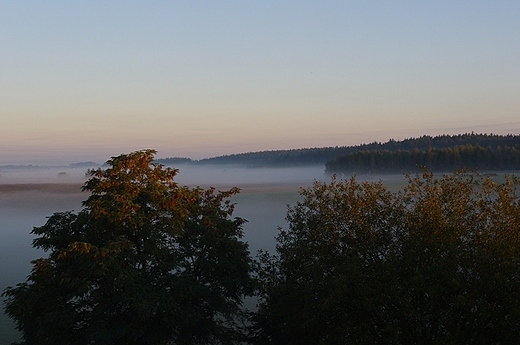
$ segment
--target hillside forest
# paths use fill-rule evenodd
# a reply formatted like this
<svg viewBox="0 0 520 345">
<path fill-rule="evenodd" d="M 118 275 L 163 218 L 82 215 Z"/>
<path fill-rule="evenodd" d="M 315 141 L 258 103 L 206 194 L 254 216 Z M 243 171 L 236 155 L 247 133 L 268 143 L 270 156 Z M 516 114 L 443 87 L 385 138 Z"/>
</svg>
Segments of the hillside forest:
<svg viewBox="0 0 520 345">
<path fill-rule="evenodd" d="M 354 174 L 420 172 L 419 166 L 426 166 L 430 171 L 439 172 L 450 172 L 463 168 L 470 170 L 475 169 L 482 171 L 512 171 L 520 169 L 520 135 L 503 135 L 467 133 L 456 135 L 424 136 L 397 141 L 392 139 L 384 143 L 376 142 L 353 146 L 344 146 L 253 152 L 221 156 L 199 160 L 192 160 L 188 158 L 173 158 L 157 159 L 158 163 L 166 165 L 192 164 L 203 165 L 237 164 L 252 168 L 265 167 L 287 167 L 317 165 L 324 165 L 327 174 L 349 175 Z"/>
</svg>

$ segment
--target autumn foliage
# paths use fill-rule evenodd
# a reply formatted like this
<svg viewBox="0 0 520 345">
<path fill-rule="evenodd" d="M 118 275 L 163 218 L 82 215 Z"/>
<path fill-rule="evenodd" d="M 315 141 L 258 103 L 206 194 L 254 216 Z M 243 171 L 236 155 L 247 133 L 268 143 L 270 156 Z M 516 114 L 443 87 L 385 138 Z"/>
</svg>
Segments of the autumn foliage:
<svg viewBox="0 0 520 345">
<path fill-rule="evenodd" d="M 251 259 L 245 242 L 241 241 L 243 219 L 231 218 L 234 206 L 228 200 L 238 189 L 221 192 L 178 186 L 174 181 L 176 170 L 152 163 L 155 151 L 145 150 L 115 157 L 108 162 L 110 168 L 89 171 L 90 178 L 82 188 L 90 194 L 79 213 L 68 212 L 53 214 L 44 226 L 34 228 L 34 246 L 48 251 L 50 256 L 33 261 L 33 271 L 25 282 L 5 290 L 7 314 L 15 320 L 26 344 L 165 344 L 169 343 L 226 344 L 242 341 L 244 313 L 242 303 L 244 296 L 252 294 L 253 287 Z"/>
</svg>

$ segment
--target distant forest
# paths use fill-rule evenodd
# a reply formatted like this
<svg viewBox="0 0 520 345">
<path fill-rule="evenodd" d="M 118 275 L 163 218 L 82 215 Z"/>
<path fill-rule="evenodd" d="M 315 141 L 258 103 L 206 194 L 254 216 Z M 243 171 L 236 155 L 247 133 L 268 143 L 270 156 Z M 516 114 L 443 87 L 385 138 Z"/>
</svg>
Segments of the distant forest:
<svg viewBox="0 0 520 345">
<path fill-rule="evenodd" d="M 430 171 L 451 172 L 463 168 L 470 169 L 477 169 L 481 171 L 509 171 L 520 170 L 520 136 L 516 135 L 503 136 L 471 133 L 452 136 L 446 135 L 434 137 L 425 136 L 406 140 L 399 142 L 392 140 L 378 148 L 360 150 L 339 156 L 325 163 L 326 172 L 330 174 L 375 173 L 397 173 L 414 171 L 418 170 L 418 166 L 426 166 Z"/>
<path fill-rule="evenodd" d="M 188 158 L 174 158 L 158 159 L 157 162 L 165 165 L 194 164 L 201 165 L 208 164 L 233 164 L 251 167 L 287 167 L 317 165 L 324 165 L 328 173 L 344 174 L 378 172 L 383 173 L 391 173 L 416 170 L 418 165 L 424 165 L 433 171 L 452 171 L 462 168 L 500 171 L 520 170 L 520 135 L 500 135 L 467 133 L 456 135 L 424 136 L 397 141 L 392 139 L 384 143 L 376 142 L 354 146 L 311 148 L 254 152 L 221 156 L 194 161 Z"/>
<path fill-rule="evenodd" d="M 507 146 L 494 148 L 489 146 L 485 148 L 479 145 L 466 144 L 445 148 L 429 148 L 424 151 L 417 148 L 410 150 L 398 150 L 394 152 L 387 150 L 369 150 L 352 153 L 338 157 L 326 163 L 326 172 L 330 174 L 377 173 L 411 172 L 417 170 L 419 166 L 425 166 L 431 171 L 452 172 L 461 168 L 476 169 L 483 171 L 503 171 L 520 170 L 520 146 L 511 147 Z"/>
</svg>

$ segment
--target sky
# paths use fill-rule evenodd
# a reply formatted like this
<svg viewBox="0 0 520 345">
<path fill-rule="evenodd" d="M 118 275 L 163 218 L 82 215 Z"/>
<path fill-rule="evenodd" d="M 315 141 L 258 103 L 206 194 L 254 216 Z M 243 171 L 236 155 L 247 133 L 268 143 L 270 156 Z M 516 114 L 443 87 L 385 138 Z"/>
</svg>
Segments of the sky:
<svg viewBox="0 0 520 345">
<path fill-rule="evenodd" d="M 53 1 L 6 1 L 0 2 L 0 164 L 66 164 L 84 161 L 104 162 L 112 156 L 145 148 L 158 149 L 158 157 L 189 157 L 194 159 L 252 151 L 350 145 L 429 135 L 467 133 L 520 134 L 520 1 L 391 1 L 268 1 Z"/>
</svg>

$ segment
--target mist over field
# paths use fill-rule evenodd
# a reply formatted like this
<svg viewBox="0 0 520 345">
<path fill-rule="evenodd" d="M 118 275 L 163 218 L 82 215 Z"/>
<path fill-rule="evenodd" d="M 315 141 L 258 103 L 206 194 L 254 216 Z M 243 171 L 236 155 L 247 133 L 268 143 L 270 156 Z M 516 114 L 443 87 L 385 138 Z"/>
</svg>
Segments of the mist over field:
<svg viewBox="0 0 520 345">
<path fill-rule="evenodd" d="M 89 196 L 81 190 L 81 186 L 86 180 L 85 173 L 87 169 L 66 167 L 26 167 L 0 170 L 0 290 L 4 290 L 7 286 L 13 286 L 25 280 L 31 269 L 31 261 L 47 254 L 31 247 L 34 236 L 29 233 L 34 226 L 42 226 L 53 213 L 73 210 L 77 213 L 81 208 L 81 202 Z M 235 186 L 242 189 L 241 193 L 233 197 L 232 201 L 236 203 L 234 216 L 244 218 L 248 221 L 244 224 L 244 238 L 249 244 L 253 256 L 261 249 L 273 252 L 275 248 L 275 237 L 278 232 L 278 227 L 286 227 L 285 218 L 288 204 L 294 205 L 299 197 L 299 188 L 311 186 L 313 181 L 326 179 L 323 166 L 296 168 L 247 168 L 239 166 L 212 166 L 178 165 L 179 172 L 175 180 L 181 185 L 208 187 L 213 186 L 219 189 L 225 189 Z M 11 321 L 0 312 L 0 344 L 8 344 L 19 339 Z"/>
<path fill-rule="evenodd" d="M 44 252 L 31 248 L 34 236 L 29 233 L 33 227 L 44 225 L 47 218 L 56 212 L 71 211 L 80 211 L 82 202 L 89 196 L 80 189 L 86 178 L 86 168 L 64 167 L 21 167 L 0 170 L 0 291 L 24 281 L 31 270 L 31 260 L 46 256 Z M 179 170 L 175 180 L 181 185 L 211 187 L 223 190 L 236 186 L 242 191 L 230 199 L 235 205 L 234 216 L 246 219 L 244 226 L 244 239 L 249 245 L 249 249 L 253 257 L 260 250 L 275 253 L 275 238 L 279 232 L 279 228 L 287 229 L 286 215 L 288 205 L 293 207 L 300 198 L 300 189 L 310 187 L 314 181 L 329 181 L 330 177 L 325 174 L 323 166 L 272 168 L 251 168 L 235 165 L 203 165 L 182 164 L 172 167 Z M 356 176 L 358 181 L 369 180 L 382 180 L 390 190 L 395 191 L 406 185 L 406 179 L 402 174 L 388 175 L 369 174 Z M 19 340 L 19 334 L 15 331 L 13 322 L 0 312 L 0 344 L 6 344 Z M 351 177 L 346 175 L 342 179 Z"/>
<path fill-rule="evenodd" d="M 248 168 L 239 166 L 227 165 L 202 166 L 186 165 L 178 167 L 179 173 L 175 179 L 181 184 L 190 185 L 231 185 L 239 187 L 250 185 L 275 184 L 306 185 L 312 183 L 313 180 L 322 180 L 326 178 L 323 165 L 308 167 L 270 168 Z"/>
<path fill-rule="evenodd" d="M 239 187 L 247 185 L 276 184 L 306 185 L 315 180 L 322 180 L 326 178 L 323 165 L 319 165 L 307 167 L 267 168 L 251 168 L 235 165 L 196 165 L 183 164 L 171 167 L 179 170 L 175 180 L 181 185 L 222 186 L 235 186 Z M 21 168 L 0 169 L 0 184 L 39 183 L 83 183 L 86 179 L 85 174 L 88 169 L 65 167 L 19 167 Z"/>
<path fill-rule="evenodd" d="M 29 233 L 33 227 L 44 225 L 47 218 L 56 212 L 79 211 L 82 203 L 89 195 L 80 189 L 87 178 L 85 174 L 88 168 L 65 167 L 24 167 L 0 169 L 0 291 L 24 281 L 31 270 L 31 260 L 46 256 L 44 252 L 31 248 L 34 236 Z M 204 188 L 213 187 L 222 190 L 237 186 L 242 191 L 231 199 L 235 206 L 234 216 L 246 219 L 244 226 L 244 239 L 249 245 L 249 249 L 253 257 L 260 250 L 275 253 L 275 238 L 279 232 L 279 228 L 287 229 L 286 215 L 288 205 L 293 207 L 300 198 L 300 188 L 310 187 L 314 181 L 327 181 L 331 178 L 325 174 L 323 165 L 300 167 L 268 168 L 249 168 L 237 165 L 206 165 L 180 164 L 172 167 L 180 170 L 175 179 L 181 186 L 186 185 L 191 187 L 200 186 Z M 15 331 L 13 322 L 0 312 L 0 344 L 7 344 L 18 340 L 19 334 Z M 395 190 L 402 187 L 406 180 L 403 175 L 359 175 L 357 180 L 382 180 L 389 183 L 389 187 Z"/>
<path fill-rule="evenodd" d="M 19 187 L 21 186 L 12 184 L 8 185 L 3 184 L 6 178 L 2 177 L 0 181 L 0 292 L 8 286 L 13 286 L 24 281 L 32 268 L 30 261 L 46 255 L 45 253 L 32 247 L 32 241 L 35 237 L 29 233 L 34 226 L 40 226 L 46 223 L 46 218 L 55 212 L 71 210 L 79 210 L 85 194 L 80 192 L 79 185 L 70 186 L 65 184 L 61 185 L 46 184 Z M 0 317 L 0 344 L 7 344 L 19 340 L 18 335 L 15 331 L 13 322 L 4 315 L 2 310 Z M 68 187 L 64 189 L 59 186 Z"/>
<path fill-rule="evenodd" d="M 88 169 L 64 167 L 31 167 L 23 166 L 25 167 L 9 168 L 0 168 L 0 185 L 5 184 L 45 183 L 83 183 L 86 179 L 85 174 Z"/>
</svg>

